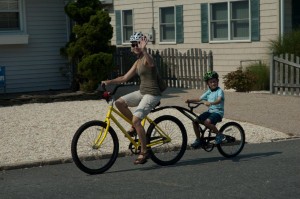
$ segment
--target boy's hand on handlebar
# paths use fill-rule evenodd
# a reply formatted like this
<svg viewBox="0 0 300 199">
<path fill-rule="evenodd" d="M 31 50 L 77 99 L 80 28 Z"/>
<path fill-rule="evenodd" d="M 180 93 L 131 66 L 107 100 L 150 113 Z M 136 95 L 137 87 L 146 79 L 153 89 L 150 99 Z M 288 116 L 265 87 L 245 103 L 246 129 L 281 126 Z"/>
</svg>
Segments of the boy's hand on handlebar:
<svg viewBox="0 0 300 199">
<path fill-rule="evenodd" d="M 207 106 L 211 106 L 211 102 L 205 101 L 204 100 L 204 104 Z"/>
<path fill-rule="evenodd" d="M 197 99 L 188 99 L 184 102 L 187 103 L 199 103 L 201 101 Z"/>
</svg>

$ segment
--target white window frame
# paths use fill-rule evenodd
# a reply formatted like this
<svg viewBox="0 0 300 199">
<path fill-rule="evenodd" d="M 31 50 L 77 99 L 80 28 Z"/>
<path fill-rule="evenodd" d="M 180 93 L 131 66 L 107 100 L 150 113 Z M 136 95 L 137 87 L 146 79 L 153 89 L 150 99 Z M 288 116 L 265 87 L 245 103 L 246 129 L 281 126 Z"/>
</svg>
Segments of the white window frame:
<svg viewBox="0 0 300 199">
<path fill-rule="evenodd" d="M 130 44 L 129 38 L 130 39 L 129 37 L 127 42 L 126 39 L 124 36 L 125 36 L 124 33 L 124 26 L 125 28 L 124 21 L 124 15 L 125 11 L 130 11 L 132 12 L 132 23 L 131 25 L 132 29 L 132 33 L 133 35 L 134 27 L 134 23 L 133 19 L 134 19 L 133 13 L 134 13 L 132 9 L 130 10 L 131 9 L 127 10 L 122 10 L 121 13 L 121 30 L 122 40 L 122 44 Z M 129 25 L 128 27 L 130 27 Z"/>
<path fill-rule="evenodd" d="M 159 44 L 176 44 L 176 11 L 175 6 L 167 6 L 165 7 L 160 7 L 159 10 Z M 161 15 L 162 9 L 167 8 L 171 8 L 169 7 L 173 7 L 174 11 L 174 16 L 173 20 L 174 28 L 174 41 L 162 41 L 161 34 L 162 30 L 161 29 L 161 19 L 162 13 Z"/>
<path fill-rule="evenodd" d="M 229 1 L 217 2 L 209 4 L 208 14 L 209 18 L 208 17 L 209 23 L 208 22 L 209 35 L 209 43 L 221 43 L 244 42 L 251 42 L 251 4 L 250 0 L 231 0 Z M 249 27 L 249 31 L 248 38 L 246 39 L 237 40 L 235 39 L 230 39 L 232 38 L 231 27 L 232 19 L 231 21 L 232 12 L 232 8 L 231 3 L 234 2 L 238 2 L 241 1 L 248 1 L 248 8 L 249 15 L 248 13 L 249 19 L 248 17 Z M 228 25 L 227 23 L 228 29 L 228 38 L 225 40 L 213 40 L 212 37 L 211 25 L 212 13 L 212 5 L 217 3 L 227 3 L 227 9 L 228 7 L 227 14 L 227 19 Z"/>
<path fill-rule="evenodd" d="M 26 20 L 25 11 L 25 0 L 18 0 L 19 14 L 19 19 L 20 25 L 19 30 L 6 30 L 0 31 L 0 45 L 19 44 L 28 44 L 29 35 L 27 35 L 26 23 L 25 18 Z"/>
</svg>

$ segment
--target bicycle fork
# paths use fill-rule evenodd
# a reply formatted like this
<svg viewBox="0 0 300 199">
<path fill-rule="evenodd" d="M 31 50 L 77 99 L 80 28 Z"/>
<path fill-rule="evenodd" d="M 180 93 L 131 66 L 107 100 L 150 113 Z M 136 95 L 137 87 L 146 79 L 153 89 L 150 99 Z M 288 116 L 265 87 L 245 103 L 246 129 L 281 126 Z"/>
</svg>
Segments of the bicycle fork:
<svg viewBox="0 0 300 199">
<path fill-rule="evenodd" d="M 106 125 L 106 128 L 100 128 L 99 131 L 98 135 L 94 142 L 93 147 L 93 149 L 99 149 L 101 145 L 105 139 L 107 135 L 109 127 L 110 127 L 110 119 L 109 119 L 111 115 L 112 110 L 113 110 L 112 106 L 110 106 L 109 111 L 107 113 L 105 121 Z"/>
</svg>

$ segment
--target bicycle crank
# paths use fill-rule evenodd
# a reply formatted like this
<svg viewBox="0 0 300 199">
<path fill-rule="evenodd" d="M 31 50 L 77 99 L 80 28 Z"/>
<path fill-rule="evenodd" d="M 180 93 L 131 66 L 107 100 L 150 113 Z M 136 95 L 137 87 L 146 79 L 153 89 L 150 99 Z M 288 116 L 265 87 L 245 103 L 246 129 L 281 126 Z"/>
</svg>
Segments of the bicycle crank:
<svg viewBox="0 0 300 199">
<path fill-rule="evenodd" d="M 128 147 L 132 153 L 136 155 L 139 154 L 140 154 L 141 150 L 141 149 L 140 145 L 137 149 L 131 142 Z M 138 142 L 138 139 L 133 140 L 136 142 Z"/>
</svg>

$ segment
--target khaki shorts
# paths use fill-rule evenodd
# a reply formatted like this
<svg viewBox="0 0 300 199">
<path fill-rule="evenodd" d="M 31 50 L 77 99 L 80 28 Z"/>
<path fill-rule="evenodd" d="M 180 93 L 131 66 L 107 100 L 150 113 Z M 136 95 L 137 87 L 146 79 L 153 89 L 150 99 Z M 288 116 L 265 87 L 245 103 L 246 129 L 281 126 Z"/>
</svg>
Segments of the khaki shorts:
<svg viewBox="0 0 300 199">
<path fill-rule="evenodd" d="M 126 103 L 129 107 L 135 107 L 137 106 L 136 110 L 132 114 L 142 120 L 143 119 L 147 116 L 154 107 L 158 104 L 161 99 L 161 96 L 157 96 L 146 94 L 147 95 L 142 95 L 139 90 L 134 92 L 133 92 L 121 97 Z"/>
</svg>

